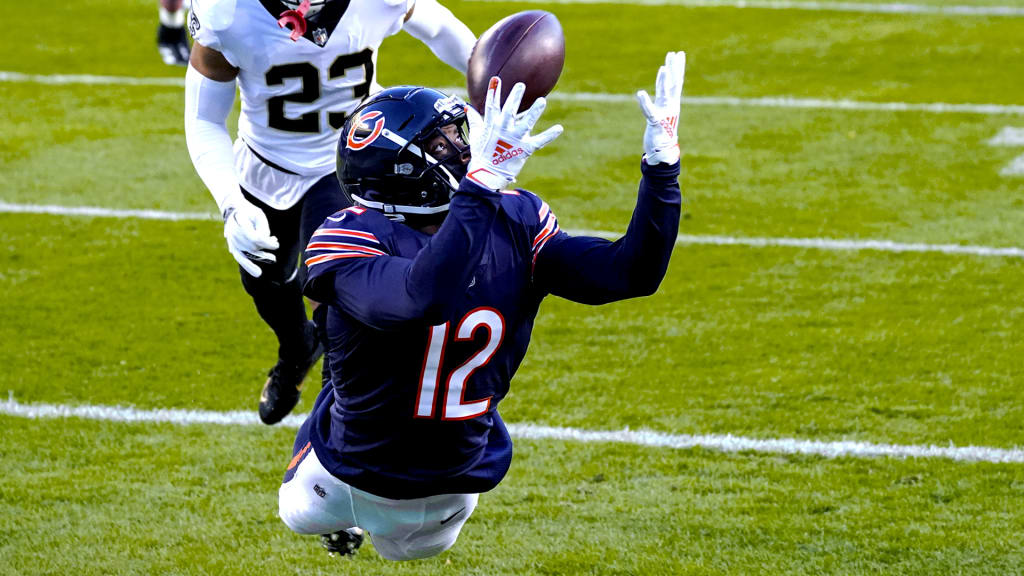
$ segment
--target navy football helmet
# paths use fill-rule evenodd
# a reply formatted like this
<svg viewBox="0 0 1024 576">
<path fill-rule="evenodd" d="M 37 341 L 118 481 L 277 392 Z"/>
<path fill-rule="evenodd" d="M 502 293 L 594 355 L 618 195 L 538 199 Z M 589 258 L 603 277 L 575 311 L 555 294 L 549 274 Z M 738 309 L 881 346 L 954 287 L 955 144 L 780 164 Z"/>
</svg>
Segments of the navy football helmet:
<svg viewBox="0 0 1024 576">
<path fill-rule="evenodd" d="M 466 173 L 469 152 L 464 102 L 457 97 L 424 87 L 400 86 L 381 91 L 354 111 L 342 129 L 337 154 L 337 175 L 345 195 L 352 204 L 380 211 L 392 219 L 415 225 L 439 223 L 447 213 L 449 202 Z"/>
</svg>

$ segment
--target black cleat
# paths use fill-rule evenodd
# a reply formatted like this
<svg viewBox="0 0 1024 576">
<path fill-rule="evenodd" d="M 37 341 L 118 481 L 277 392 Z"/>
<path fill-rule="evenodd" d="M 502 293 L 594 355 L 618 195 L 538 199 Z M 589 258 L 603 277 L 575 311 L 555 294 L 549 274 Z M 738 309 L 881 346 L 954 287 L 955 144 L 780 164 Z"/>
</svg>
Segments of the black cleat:
<svg viewBox="0 0 1024 576">
<path fill-rule="evenodd" d="M 158 30 L 157 44 L 159 53 L 164 63 L 170 65 L 187 66 L 190 55 L 190 49 L 186 36 L 184 27 L 178 28 L 173 28 L 161 24 Z"/>
<path fill-rule="evenodd" d="M 262 422 L 268 425 L 276 424 L 292 411 L 300 398 L 302 384 L 308 372 L 323 354 L 324 349 L 312 322 L 307 322 L 306 332 L 309 352 L 307 356 L 297 362 L 280 358 L 268 374 L 268 378 L 262 390 L 259 403 L 259 415 Z"/>
<path fill-rule="evenodd" d="M 330 534 L 321 535 L 321 544 L 328 552 L 330 556 L 340 555 L 339 556 L 353 555 L 362 544 L 364 540 L 364 533 L 362 529 L 356 527 Z"/>
</svg>

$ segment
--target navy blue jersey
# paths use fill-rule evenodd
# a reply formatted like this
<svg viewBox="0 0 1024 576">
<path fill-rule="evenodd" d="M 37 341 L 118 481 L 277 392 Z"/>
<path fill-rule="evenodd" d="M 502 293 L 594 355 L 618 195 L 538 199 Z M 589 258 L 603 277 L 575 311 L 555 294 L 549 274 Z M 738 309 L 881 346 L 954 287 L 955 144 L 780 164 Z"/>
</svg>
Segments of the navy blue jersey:
<svg viewBox="0 0 1024 576">
<path fill-rule="evenodd" d="M 644 166 L 638 201 L 627 233 L 618 241 L 566 235 L 549 206 L 533 193 L 522 191 L 495 193 L 465 180 L 451 202 L 449 214 L 436 234 L 430 236 L 368 209 L 353 207 L 334 214 L 312 237 L 305 254 L 309 274 L 305 295 L 329 306 L 327 324 L 330 391 L 320 395 L 310 421 L 310 440 L 325 467 L 348 484 L 385 498 L 406 499 L 446 493 L 479 493 L 495 487 L 511 465 L 512 444 L 497 409 L 526 353 L 539 304 L 548 293 L 593 305 L 655 292 L 665 273 L 678 230 L 680 199 L 677 165 Z"/>
</svg>

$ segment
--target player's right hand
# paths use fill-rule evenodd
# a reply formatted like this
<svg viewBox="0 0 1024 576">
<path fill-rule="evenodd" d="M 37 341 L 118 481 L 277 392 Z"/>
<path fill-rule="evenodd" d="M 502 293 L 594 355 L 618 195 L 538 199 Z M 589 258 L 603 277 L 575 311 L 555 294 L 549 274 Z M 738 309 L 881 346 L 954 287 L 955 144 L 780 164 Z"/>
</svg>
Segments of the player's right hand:
<svg viewBox="0 0 1024 576">
<path fill-rule="evenodd" d="M 500 102 L 501 79 L 493 76 L 490 81 L 485 100 L 483 117 L 470 106 L 466 107 L 469 132 L 471 158 L 467 168 L 467 178 L 486 188 L 494 190 L 502 190 L 513 183 L 530 155 L 558 137 L 563 131 L 562 125 L 555 125 L 536 136 L 530 133 L 546 107 L 546 100 L 542 97 L 537 99 L 529 109 L 521 114 L 517 114 L 525 89 L 524 83 L 515 83 L 503 107 Z"/>
<path fill-rule="evenodd" d="M 649 164 L 665 163 L 674 164 L 679 161 L 680 155 L 677 130 L 684 82 L 686 59 L 685 51 L 667 53 L 664 65 L 660 67 L 656 82 L 656 93 L 653 102 L 646 91 L 641 90 L 636 93 L 636 97 L 647 122 L 644 137 L 645 158 Z"/>
<path fill-rule="evenodd" d="M 242 268 L 252 277 L 259 277 L 262 272 L 256 262 L 272 263 L 276 262 L 276 256 L 267 250 L 275 250 L 279 248 L 278 238 L 271 235 L 268 221 L 265 214 L 257 207 L 240 196 L 226 206 L 223 213 L 224 221 L 224 236 L 227 241 L 229 251 Z"/>
</svg>

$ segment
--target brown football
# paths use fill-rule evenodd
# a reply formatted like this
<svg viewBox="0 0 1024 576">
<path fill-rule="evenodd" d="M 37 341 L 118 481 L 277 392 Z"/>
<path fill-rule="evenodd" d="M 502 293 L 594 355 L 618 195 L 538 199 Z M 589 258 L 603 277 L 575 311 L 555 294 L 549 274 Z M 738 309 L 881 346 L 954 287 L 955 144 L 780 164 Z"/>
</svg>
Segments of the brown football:
<svg viewBox="0 0 1024 576">
<path fill-rule="evenodd" d="M 564 65 L 565 43 L 561 25 L 553 14 L 540 10 L 531 10 L 513 14 L 499 21 L 481 35 L 473 49 L 469 62 L 467 77 L 467 85 L 470 102 L 478 111 L 482 111 L 489 79 L 493 76 L 501 77 L 502 84 L 502 103 L 516 82 L 522 82 L 527 86 L 519 111 L 527 110 L 537 98 L 547 95 L 556 85 Z"/>
</svg>

